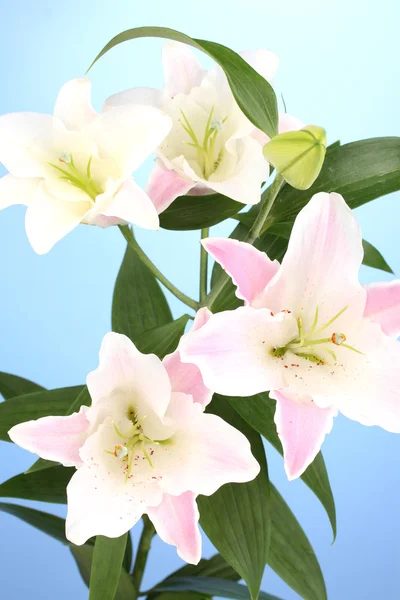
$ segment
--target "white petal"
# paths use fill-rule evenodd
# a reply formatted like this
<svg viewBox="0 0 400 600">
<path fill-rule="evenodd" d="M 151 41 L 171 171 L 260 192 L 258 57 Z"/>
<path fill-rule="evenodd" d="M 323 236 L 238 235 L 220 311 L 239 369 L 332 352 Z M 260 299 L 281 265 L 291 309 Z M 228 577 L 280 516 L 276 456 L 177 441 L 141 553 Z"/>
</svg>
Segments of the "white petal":
<svg viewBox="0 0 400 600">
<path fill-rule="evenodd" d="M 8 174 L 0 179 L 0 210 L 10 206 L 19 204 L 27 206 L 30 204 L 31 200 L 34 195 L 39 184 L 40 179 L 36 178 L 28 178 L 16 177 L 10 174 Z"/>
<path fill-rule="evenodd" d="M 47 189 L 45 184 L 41 183 L 38 187 L 27 210 L 25 220 L 26 232 L 29 240 L 34 250 L 39 254 L 46 254 L 54 245 L 58 241 L 70 232 L 79 224 L 90 207 L 90 202 L 73 202 L 55 197 Z"/>
<path fill-rule="evenodd" d="M 252 51 L 242 51 L 240 54 L 244 60 L 250 64 L 264 79 L 271 83 L 275 75 L 279 65 L 279 57 L 271 51 L 264 49 L 260 49 Z"/>
<path fill-rule="evenodd" d="M 103 108 L 103 113 L 116 107 L 136 105 L 136 104 L 143 105 L 148 105 L 160 108 L 163 101 L 163 93 L 159 90 L 152 88 L 132 88 L 115 94 L 109 97 L 105 102 Z"/>
<path fill-rule="evenodd" d="M 68 129 L 77 130 L 81 130 L 98 116 L 91 103 L 91 81 L 87 78 L 76 78 L 64 84 L 59 93 L 55 104 L 54 115 L 60 119 Z"/>
<path fill-rule="evenodd" d="M 164 68 L 165 86 L 165 91 L 169 96 L 173 97 L 179 94 L 188 94 L 193 87 L 199 86 L 206 72 L 199 64 L 192 51 L 184 44 L 177 42 L 170 42 L 163 47 L 162 59 Z"/>
</svg>

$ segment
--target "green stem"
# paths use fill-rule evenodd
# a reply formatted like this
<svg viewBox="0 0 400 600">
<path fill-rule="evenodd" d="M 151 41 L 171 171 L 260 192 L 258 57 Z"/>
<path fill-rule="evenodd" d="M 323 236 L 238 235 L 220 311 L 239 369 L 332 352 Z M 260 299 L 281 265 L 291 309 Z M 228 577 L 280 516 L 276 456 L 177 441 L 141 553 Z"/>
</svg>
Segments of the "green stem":
<svg viewBox="0 0 400 600">
<path fill-rule="evenodd" d="M 153 524 L 145 514 L 143 517 L 143 530 L 140 539 L 132 575 L 132 582 L 135 589 L 135 595 L 133 600 L 136 600 L 140 594 L 140 588 L 151 545 L 152 540 L 155 534 L 155 530 Z"/>
<path fill-rule="evenodd" d="M 260 235 L 275 200 L 284 182 L 283 178 L 278 174 L 277 174 L 274 181 L 268 190 L 268 192 L 263 200 L 257 216 L 247 236 L 244 241 L 252 245 Z M 230 276 L 226 272 L 222 272 L 212 290 L 208 295 L 202 304 L 211 309 L 213 305 L 230 280 Z"/>
<path fill-rule="evenodd" d="M 198 303 L 194 300 L 186 295 L 173 285 L 161 272 L 146 255 L 135 239 L 131 228 L 127 226 L 118 226 L 121 232 L 131 249 L 136 253 L 138 257 L 150 270 L 157 279 L 176 297 L 182 302 L 196 311 L 198 308 Z"/>
<path fill-rule="evenodd" d="M 202 244 L 201 246 L 200 261 L 200 302 L 202 303 L 206 300 L 207 294 L 207 289 L 208 267 L 208 254 Z M 209 228 L 203 228 L 201 231 L 201 239 L 207 238 L 209 235 Z"/>
</svg>

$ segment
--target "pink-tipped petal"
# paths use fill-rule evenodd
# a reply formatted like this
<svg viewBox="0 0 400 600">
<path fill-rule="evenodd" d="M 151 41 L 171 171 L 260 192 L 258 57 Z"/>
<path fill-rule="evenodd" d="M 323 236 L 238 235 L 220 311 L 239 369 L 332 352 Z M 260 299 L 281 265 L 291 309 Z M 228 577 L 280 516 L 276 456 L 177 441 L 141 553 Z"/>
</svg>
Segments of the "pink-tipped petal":
<svg viewBox="0 0 400 600">
<path fill-rule="evenodd" d="M 146 188 L 146 192 L 152 201 L 156 209 L 158 214 L 163 213 L 177 197 L 185 194 L 197 184 L 194 181 L 184 178 L 175 171 L 166 169 L 161 162 L 157 160 L 154 168 L 150 175 Z"/>
<path fill-rule="evenodd" d="M 178 496 L 172 496 L 168 494 L 164 494 L 162 502 L 159 506 L 148 509 L 147 514 L 153 523 L 160 538 L 166 543 L 176 546 L 178 555 L 185 561 L 191 564 L 198 564 L 201 558 L 202 540 L 198 524 L 199 518 L 199 513 L 196 501 L 196 497 L 192 492 L 188 491 Z"/>
<path fill-rule="evenodd" d="M 173 392 L 181 392 L 192 396 L 193 401 L 205 406 L 211 401 L 213 392 L 205 386 L 200 371 L 196 365 L 188 363 L 182 363 L 179 348 L 176 351 L 163 359 L 163 363 L 169 375 Z M 197 313 L 191 331 L 195 331 L 200 328 L 208 321 L 212 314 L 207 308 L 202 308 Z M 190 336 L 190 332 L 186 335 Z"/>
<path fill-rule="evenodd" d="M 206 72 L 200 65 L 192 52 L 185 44 L 177 42 L 170 42 L 163 47 L 162 60 L 164 69 L 165 85 L 165 91 L 169 96 L 174 97 L 178 94 L 188 94 L 193 87 L 199 86 Z"/>
<path fill-rule="evenodd" d="M 31 178 L 15 177 L 10 174 L 8 174 L 0 179 L 0 210 L 18 204 L 28 206 L 38 187 L 40 179 L 38 178 Z"/>
<path fill-rule="evenodd" d="M 342 316 L 335 321 L 335 331 L 344 331 L 361 319 L 364 309 L 366 293 L 358 281 L 358 273 L 363 257 L 362 236 L 356 217 L 339 194 L 317 193 L 297 216 L 292 231 L 287 251 L 277 275 L 268 286 L 266 292 L 266 304 L 274 313 L 289 308 L 296 318 L 302 316 L 305 332 L 310 328 L 318 306 L 319 324 L 326 323 L 340 311 L 346 308 Z"/>
<path fill-rule="evenodd" d="M 271 83 L 275 75 L 279 65 L 279 57 L 274 53 L 266 49 L 260 49 L 252 51 L 242 51 L 240 54 L 244 60 L 250 64 L 264 79 Z"/>
<path fill-rule="evenodd" d="M 206 238 L 202 243 L 207 252 L 221 265 L 230 276 L 237 287 L 236 295 L 240 298 L 245 300 L 245 303 L 260 308 L 263 304 L 263 293 L 266 286 L 277 272 L 279 268 L 279 262 L 275 260 L 271 261 L 265 253 L 258 250 L 251 245 L 246 243 L 231 239 L 219 238 Z"/>
<path fill-rule="evenodd" d="M 380 324 L 382 330 L 385 334 L 396 338 L 400 336 L 400 280 L 390 282 L 374 283 L 366 286 L 367 296 L 367 300 L 364 313 L 364 317 L 368 318 L 374 322 Z"/>
<path fill-rule="evenodd" d="M 326 436 L 331 430 L 333 426 L 333 419 L 338 413 L 337 408 L 320 408 L 315 404 L 310 396 L 299 396 L 286 390 L 284 391 L 274 391 L 270 393 L 271 398 L 277 400 L 275 419 L 278 434 L 282 444 L 284 453 L 285 470 L 289 480 L 299 477 L 312 462 L 319 451 Z"/>
<path fill-rule="evenodd" d="M 286 113 L 279 113 L 278 130 L 280 135 L 281 134 L 291 131 L 301 130 L 305 125 L 301 120 L 293 116 Z"/>
<path fill-rule="evenodd" d="M 272 389 L 285 387 L 285 381 L 281 362 L 271 355 L 271 347 L 284 347 L 288 342 L 296 337 L 298 330 L 296 320 L 290 315 L 283 313 L 274 317 L 268 309 L 255 309 L 248 307 L 242 307 L 236 310 L 214 314 L 203 327 L 182 338 L 180 346 L 181 357 L 184 362 L 193 363 L 199 367 L 206 386 L 215 392 L 226 395 L 239 396 L 248 396 Z"/>
<path fill-rule="evenodd" d="M 88 408 L 85 406 L 81 408 L 79 413 L 75 413 L 69 416 L 61 417 L 57 417 L 49 416 L 19 424 L 10 429 L 8 433 L 12 441 L 23 448 L 31 452 L 39 455 L 43 459 L 56 461 L 61 463 L 65 466 L 78 466 L 82 464 L 79 453 L 79 450 L 85 442 L 88 432 L 89 426 L 89 422 L 86 415 Z"/>
<path fill-rule="evenodd" d="M 80 130 L 93 121 L 97 117 L 97 113 L 93 108 L 91 102 L 91 81 L 87 78 L 76 78 L 64 84 L 59 93 L 55 104 L 54 115 L 60 119 L 68 129 L 75 130 Z"/>
</svg>

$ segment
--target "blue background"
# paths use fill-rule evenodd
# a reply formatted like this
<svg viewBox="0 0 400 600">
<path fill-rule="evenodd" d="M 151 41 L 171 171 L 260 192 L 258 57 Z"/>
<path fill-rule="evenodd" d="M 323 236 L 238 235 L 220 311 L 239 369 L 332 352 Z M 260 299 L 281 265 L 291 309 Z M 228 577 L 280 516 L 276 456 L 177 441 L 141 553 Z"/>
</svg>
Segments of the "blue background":
<svg viewBox="0 0 400 600">
<path fill-rule="evenodd" d="M 399 109 L 398 8 L 395 0 L 380 0 L 378 7 L 362 0 L 287 0 L 281 3 L 258 0 L 213 0 L 127 1 L 75 0 L 59 1 L 1 0 L 0 5 L 0 113 L 23 110 L 51 112 L 58 89 L 68 79 L 82 75 L 96 54 L 117 32 L 139 25 L 169 26 L 198 37 L 218 41 L 238 50 L 269 47 L 282 58 L 276 87 L 284 93 L 289 112 L 308 122 L 326 126 L 330 142 L 340 139 L 342 143 L 373 136 L 400 135 Z M 0 214 L 0 369 L 30 378 L 49 388 L 83 383 L 87 372 L 96 367 L 101 339 L 109 329 L 112 290 L 125 245 L 118 229 L 78 228 L 44 257 L 37 256 L 29 246 L 23 229 L 24 208 L 15 206 Z M 323 448 L 336 501 L 338 516 L 338 539 L 332 548 L 329 523 L 319 503 L 301 481 L 287 483 L 279 455 L 268 447 L 271 475 L 306 530 L 320 560 L 331 600 L 399 598 L 400 475 L 399 466 L 400 437 L 376 428 L 367 428 L 339 417 Z M 14 518 L 0 513 L 1 547 L 0 569 L 2 597 L 12 600 L 27 598 L 85 599 L 88 595 L 67 548 Z M 106 95 L 137 85 L 161 86 L 160 40 L 147 40 L 128 43 L 106 55 L 92 71 L 95 107 L 99 108 Z M 138 238 L 158 266 L 188 294 L 197 295 L 198 233 L 138 232 Z M 398 275 L 400 270 L 398 230 L 400 221 L 399 194 L 394 194 L 356 210 L 366 239 L 378 247 Z M 144 581 L 147 587 L 181 564 L 173 549 L 156 540 Z M 28 468 L 34 457 L 10 444 L 0 444 L 1 480 Z M 267 568 L 263 589 L 289 600 L 299 597 Z M 383 273 L 363 267 L 362 282 L 387 279 Z M 144 185 L 151 163 L 140 170 L 137 180 Z M 213 231 L 227 234 L 234 224 L 228 222 Z M 174 314 L 179 317 L 182 307 L 171 297 Z M 206 540 L 203 554 L 210 557 L 213 548 Z M 55 506 L 54 511 L 62 515 L 63 509 Z"/>
</svg>

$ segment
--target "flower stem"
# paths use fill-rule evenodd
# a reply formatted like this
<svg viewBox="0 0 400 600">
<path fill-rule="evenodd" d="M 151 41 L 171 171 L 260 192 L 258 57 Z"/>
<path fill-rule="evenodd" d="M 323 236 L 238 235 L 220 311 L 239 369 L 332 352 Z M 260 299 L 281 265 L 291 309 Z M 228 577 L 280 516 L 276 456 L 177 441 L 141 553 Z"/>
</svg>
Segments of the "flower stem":
<svg viewBox="0 0 400 600">
<path fill-rule="evenodd" d="M 284 182 L 283 178 L 278 174 L 277 174 L 274 181 L 268 190 L 268 193 L 263 201 L 257 216 L 249 232 L 244 241 L 252 245 L 260 235 L 275 200 Z M 211 310 L 213 305 L 231 278 L 226 272 L 222 272 L 219 277 L 215 285 L 204 301 L 200 301 Z"/>
<path fill-rule="evenodd" d="M 138 257 L 150 270 L 157 279 L 176 297 L 183 303 L 195 310 L 198 310 L 198 303 L 194 300 L 186 295 L 173 285 L 161 272 L 153 263 L 144 252 L 140 246 L 135 240 L 132 229 L 126 225 L 118 227 L 131 249 L 135 252 Z"/>
<path fill-rule="evenodd" d="M 207 296 L 207 289 L 208 267 L 208 254 L 203 246 L 201 244 L 200 263 L 200 302 L 203 303 Z M 209 228 L 203 228 L 201 231 L 201 239 L 207 238 L 209 235 Z"/>
<path fill-rule="evenodd" d="M 155 534 L 155 530 L 153 525 L 147 515 L 143 515 L 143 530 L 140 539 L 132 575 L 132 582 L 135 589 L 135 595 L 133 600 L 137 599 L 140 593 L 140 588 L 151 545 L 152 540 Z"/>
</svg>

